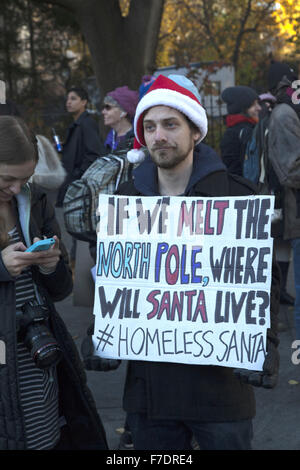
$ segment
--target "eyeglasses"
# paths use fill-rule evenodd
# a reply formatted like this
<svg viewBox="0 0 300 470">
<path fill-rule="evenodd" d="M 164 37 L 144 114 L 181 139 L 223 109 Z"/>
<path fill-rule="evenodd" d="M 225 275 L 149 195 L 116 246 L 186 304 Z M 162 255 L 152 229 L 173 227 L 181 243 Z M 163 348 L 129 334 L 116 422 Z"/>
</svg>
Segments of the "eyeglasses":
<svg viewBox="0 0 300 470">
<path fill-rule="evenodd" d="M 111 105 L 107 104 L 103 106 L 102 110 L 107 110 L 107 111 L 111 110 L 111 109 L 116 107 L 117 106 L 113 106 Z"/>
</svg>

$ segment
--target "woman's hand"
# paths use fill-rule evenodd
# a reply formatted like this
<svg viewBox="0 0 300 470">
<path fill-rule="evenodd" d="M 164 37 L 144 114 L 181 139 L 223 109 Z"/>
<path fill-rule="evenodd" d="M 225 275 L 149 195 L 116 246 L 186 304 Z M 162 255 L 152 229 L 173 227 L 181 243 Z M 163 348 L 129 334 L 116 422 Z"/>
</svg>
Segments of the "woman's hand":
<svg viewBox="0 0 300 470">
<path fill-rule="evenodd" d="M 60 259 L 61 251 L 59 248 L 59 240 L 58 238 L 55 234 L 53 237 L 55 240 L 55 244 L 48 250 L 46 250 L 39 252 L 42 256 L 43 255 L 41 260 L 37 263 L 42 273 L 47 274 L 49 274 L 55 271 L 57 265 Z M 34 243 L 40 240 L 39 238 L 35 237 L 33 241 Z M 44 237 L 44 239 L 46 238 L 48 237 Z"/>
<path fill-rule="evenodd" d="M 57 264 L 59 261 L 61 252 L 59 248 L 59 240 L 57 236 L 52 236 L 55 240 L 55 244 L 48 250 L 37 252 L 25 252 L 26 246 L 21 242 L 10 245 L 1 251 L 3 263 L 11 276 L 16 277 L 21 274 L 22 271 L 29 266 L 34 265 L 38 265 L 41 269 L 43 273 L 48 274 L 55 271 Z M 39 240 L 36 236 L 33 241 L 35 242 Z"/>
</svg>

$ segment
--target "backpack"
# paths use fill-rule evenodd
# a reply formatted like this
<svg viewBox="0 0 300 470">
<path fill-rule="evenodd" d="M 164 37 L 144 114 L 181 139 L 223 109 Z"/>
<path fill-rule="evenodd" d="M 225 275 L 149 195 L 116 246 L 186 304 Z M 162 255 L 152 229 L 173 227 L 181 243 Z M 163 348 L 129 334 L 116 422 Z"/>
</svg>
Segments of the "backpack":
<svg viewBox="0 0 300 470">
<path fill-rule="evenodd" d="M 90 241 L 95 239 L 96 228 L 100 217 L 96 214 L 98 207 L 98 197 L 100 193 L 107 194 L 113 194 L 118 188 L 121 183 L 130 179 L 133 166 L 127 159 L 127 154 L 128 148 L 97 158 L 89 167 L 79 180 L 74 180 L 68 187 L 63 202 L 63 211 L 66 230 L 75 238 L 84 241 Z"/>
<path fill-rule="evenodd" d="M 243 164 L 243 176 L 257 185 L 264 184 L 266 175 L 266 166 L 268 165 L 267 148 L 267 143 L 268 127 L 270 118 L 270 114 L 269 114 L 260 119 L 253 129 L 249 139 L 245 145 Z M 240 133 L 240 138 L 241 140 L 244 129 L 242 129 Z"/>
</svg>

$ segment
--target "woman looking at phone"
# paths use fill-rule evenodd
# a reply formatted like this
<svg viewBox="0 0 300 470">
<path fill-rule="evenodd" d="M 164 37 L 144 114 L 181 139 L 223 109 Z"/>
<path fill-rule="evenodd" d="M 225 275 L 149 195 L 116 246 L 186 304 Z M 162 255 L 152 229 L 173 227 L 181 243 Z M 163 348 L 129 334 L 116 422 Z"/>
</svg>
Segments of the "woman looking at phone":
<svg viewBox="0 0 300 470">
<path fill-rule="evenodd" d="M 91 394 L 86 385 L 86 379 L 76 347 L 63 322 L 55 310 L 53 302 L 60 301 L 72 292 L 72 276 L 68 264 L 67 252 L 60 240 L 60 231 L 53 210 L 42 191 L 28 182 L 34 172 L 38 159 L 37 146 L 26 125 L 21 119 L 11 116 L 0 116 L 0 301 L 1 305 L 0 320 L 0 338 L 5 347 L 5 356 L 0 362 L 0 450 L 25 449 L 107 449 L 105 434 Z M 52 237 L 56 242 L 48 250 L 25 252 L 32 243 Z"/>
</svg>

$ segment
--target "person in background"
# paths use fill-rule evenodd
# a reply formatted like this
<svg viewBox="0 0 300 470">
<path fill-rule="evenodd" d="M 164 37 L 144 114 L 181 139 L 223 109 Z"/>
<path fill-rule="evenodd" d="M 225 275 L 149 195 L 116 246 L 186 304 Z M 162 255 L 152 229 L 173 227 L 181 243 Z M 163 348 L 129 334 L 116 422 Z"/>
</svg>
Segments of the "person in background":
<svg viewBox="0 0 300 470">
<path fill-rule="evenodd" d="M 276 385 L 278 373 L 279 359 L 277 348 L 276 322 L 279 305 L 278 301 L 279 279 L 277 264 L 273 265 L 271 299 L 271 325 L 267 333 L 267 352 L 262 372 L 223 367 L 148 361 L 129 360 L 124 392 L 123 403 L 132 435 L 135 450 L 190 450 L 193 436 L 201 450 L 243 450 L 251 448 L 252 432 L 252 419 L 255 414 L 255 399 L 253 385 L 271 388 Z M 135 137 L 139 144 L 148 149 L 147 157 L 133 172 L 133 178 L 119 187 L 115 194 L 129 196 L 171 196 L 200 197 L 244 196 L 255 194 L 255 188 L 251 182 L 228 173 L 220 158 L 212 149 L 201 142 L 207 133 L 207 117 L 194 84 L 184 76 L 174 75 L 167 77 L 159 75 L 137 106 L 134 123 Z M 109 360 L 95 356 L 91 336 L 84 339 L 82 352 L 86 365 L 93 370 L 102 370 Z"/>
<path fill-rule="evenodd" d="M 122 86 L 117 88 L 106 95 L 104 99 L 103 109 L 102 112 L 104 120 L 104 125 L 110 127 L 110 131 L 109 131 L 105 141 L 106 153 L 112 153 L 116 150 L 131 145 L 134 137 L 132 124 L 139 97 L 138 92 L 130 89 L 126 86 Z"/>
<path fill-rule="evenodd" d="M 75 345 L 62 320 L 55 309 L 54 302 L 61 301 L 72 292 L 73 283 L 66 250 L 61 240 L 60 230 L 55 217 L 53 208 L 49 203 L 45 193 L 37 186 L 28 182 L 34 173 L 38 160 L 37 143 L 23 120 L 14 116 L 0 116 L 0 298 L 1 304 L 0 327 L 0 338 L 5 344 L 5 363 L 0 365 L 0 450 L 47 449 L 107 449 L 106 436 L 92 396 L 86 384 L 86 377 Z M 48 251 L 26 252 L 27 247 L 39 240 L 52 237 L 56 242 Z"/>
<path fill-rule="evenodd" d="M 290 305 L 294 304 L 294 313 L 296 333 L 296 339 L 300 340 L 300 216 L 300 191 L 299 186 L 280 184 L 274 169 L 273 182 L 276 206 L 282 210 L 282 218 L 278 221 L 275 242 L 275 252 L 281 270 L 282 278 L 281 302 Z M 271 114 L 269 127 L 268 142 L 268 153 L 280 166 L 284 166 L 287 155 L 290 160 L 299 161 L 300 155 L 300 104 L 293 101 L 292 97 L 295 90 L 291 84 L 298 79 L 297 74 L 290 65 L 280 62 L 272 62 L 269 68 L 268 74 L 269 90 L 276 98 L 276 105 Z M 286 284 L 292 250 L 296 298 L 295 301 L 286 291 Z M 295 164 L 295 173 L 299 171 Z"/>
<path fill-rule="evenodd" d="M 227 105 L 228 114 L 226 117 L 226 124 L 227 128 L 221 140 L 220 149 L 221 147 L 221 157 L 224 163 L 230 172 L 242 176 L 243 174 L 243 164 L 246 146 L 255 125 L 258 122 L 261 109 L 259 102 L 259 97 L 255 90 L 246 86 L 235 86 L 227 88 L 222 92 L 221 97 Z"/>
<path fill-rule="evenodd" d="M 272 224 L 272 236 L 274 239 L 274 249 L 276 257 L 281 273 L 281 278 L 280 303 L 288 305 L 294 305 L 294 299 L 287 291 L 287 284 L 291 255 L 291 246 L 289 241 L 283 239 L 282 197 L 283 195 L 283 190 L 269 161 L 268 164 L 268 182 L 271 191 L 275 196 L 276 217 L 274 216 Z M 276 93 L 276 86 L 286 72 L 290 77 L 291 71 L 288 67 L 274 64 L 269 68 L 268 75 L 268 79 L 269 89 Z M 261 108 L 260 119 L 266 119 L 270 120 L 271 113 L 276 105 L 277 98 L 269 91 L 260 95 L 259 94 Z M 280 322 L 278 326 L 279 330 L 283 331 L 286 330 L 286 326 Z"/>
<path fill-rule="evenodd" d="M 269 92 L 265 93 L 263 93 L 259 95 L 259 103 L 261 107 L 261 111 L 259 115 L 259 119 L 263 118 L 264 116 L 269 114 L 272 110 L 276 103 L 276 97 Z"/>
<path fill-rule="evenodd" d="M 105 126 L 110 127 L 110 130 L 105 141 L 106 153 L 113 153 L 118 150 L 130 150 L 133 145 L 134 136 L 133 127 L 133 120 L 137 104 L 138 104 L 139 96 L 138 92 L 132 90 L 127 86 L 121 86 L 110 92 L 108 92 L 104 99 L 103 108 L 102 112 Z M 132 437 L 126 420 L 125 419 L 124 427 L 124 431 L 121 435 L 119 446 L 119 450 L 128 450 L 133 449 Z M 94 243 L 90 243 L 90 251 L 93 256 L 95 263 L 96 239 Z"/>
<path fill-rule="evenodd" d="M 88 101 L 88 97 L 87 93 L 83 88 L 77 87 L 72 87 L 67 94 L 66 106 L 67 112 L 71 114 L 74 122 L 69 126 L 65 142 L 63 143 L 62 154 L 62 162 L 67 174 L 66 179 L 59 191 L 56 204 L 57 207 L 62 207 L 63 199 L 67 188 L 70 182 L 80 178 L 89 166 L 93 163 L 95 159 L 99 157 L 105 153 L 105 149 L 102 140 L 100 136 L 97 122 L 91 116 L 86 109 Z"/>
<path fill-rule="evenodd" d="M 56 202 L 56 207 L 62 207 L 64 198 L 67 188 L 72 181 L 79 179 L 90 165 L 99 157 L 105 153 L 105 148 L 101 139 L 97 123 L 90 115 L 86 109 L 88 101 L 88 97 L 87 93 L 83 88 L 77 87 L 73 87 L 68 91 L 66 103 L 66 108 L 73 118 L 73 123 L 69 126 L 66 139 L 63 145 L 62 152 L 62 164 L 66 171 L 67 175 L 63 183 L 59 189 Z M 71 262 L 73 269 L 75 265 L 76 247 L 76 239 L 73 238 L 70 253 Z"/>
</svg>

